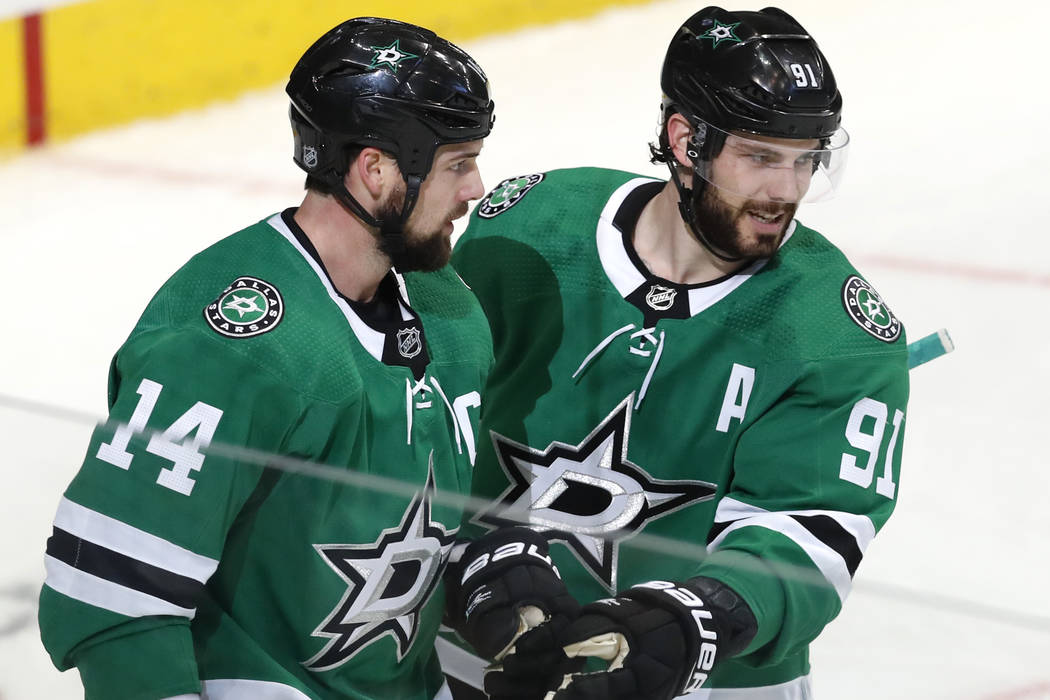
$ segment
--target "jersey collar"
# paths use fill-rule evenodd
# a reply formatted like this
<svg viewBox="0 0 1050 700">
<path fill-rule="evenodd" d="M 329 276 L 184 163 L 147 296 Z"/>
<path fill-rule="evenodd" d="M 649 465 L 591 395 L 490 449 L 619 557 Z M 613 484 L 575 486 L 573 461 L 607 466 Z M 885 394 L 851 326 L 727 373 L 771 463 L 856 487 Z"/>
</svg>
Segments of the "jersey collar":
<svg viewBox="0 0 1050 700">
<path fill-rule="evenodd" d="M 328 274 L 305 234 L 301 238 L 289 225 L 279 212 L 268 219 L 267 223 L 285 238 L 300 254 L 314 272 L 333 302 L 346 319 L 353 333 L 361 345 L 373 358 L 382 363 L 409 366 L 417 376 L 421 368 L 415 367 L 418 363 L 392 356 L 391 342 L 396 343 L 396 338 L 390 339 L 391 332 L 389 327 L 381 330 L 370 325 L 347 299 L 335 289 Z M 418 342 L 424 346 L 419 356 L 424 366 L 428 361 L 425 344 L 422 338 L 422 323 L 409 305 L 407 289 L 403 276 L 391 267 L 391 274 L 397 286 L 399 310 L 403 326 L 418 328 L 420 336 Z"/>
<path fill-rule="evenodd" d="M 658 192 L 652 185 L 663 181 L 639 177 L 624 183 L 611 195 L 599 217 L 596 233 L 596 240 L 600 262 L 609 280 L 624 299 L 634 304 L 639 292 L 654 285 L 679 290 L 687 296 L 688 302 L 687 314 L 692 317 L 709 308 L 746 282 L 767 263 L 768 259 L 757 260 L 736 273 L 711 282 L 689 285 L 678 284 L 654 275 L 646 269 L 629 243 L 628 226 L 632 229 L 645 202 Z M 794 219 L 789 226 L 781 245 L 789 239 L 797 226 Z M 647 189 L 652 193 L 640 203 L 638 199 Z"/>
</svg>

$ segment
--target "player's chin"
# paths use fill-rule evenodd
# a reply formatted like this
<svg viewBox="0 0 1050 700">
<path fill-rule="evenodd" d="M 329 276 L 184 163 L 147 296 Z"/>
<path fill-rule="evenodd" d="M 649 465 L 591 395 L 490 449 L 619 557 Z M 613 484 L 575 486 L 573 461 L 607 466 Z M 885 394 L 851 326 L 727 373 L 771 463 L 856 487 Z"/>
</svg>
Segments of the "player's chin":
<svg viewBox="0 0 1050 700">
<path fill-rule="evenodd" d="M 743 231 L 737 241 L 737 250 L 739 257 L 752 258 L 767 258 L 776 253 L 784 237 L 784 231 Z"/>
</svg>

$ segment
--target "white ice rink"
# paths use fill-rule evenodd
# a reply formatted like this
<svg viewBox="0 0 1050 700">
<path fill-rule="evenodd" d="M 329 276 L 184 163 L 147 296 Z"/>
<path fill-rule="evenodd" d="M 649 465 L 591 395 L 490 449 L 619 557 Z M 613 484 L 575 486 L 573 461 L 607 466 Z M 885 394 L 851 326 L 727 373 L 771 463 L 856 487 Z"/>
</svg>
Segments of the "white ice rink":
<svg viewBox="0 0 1050 700">
<path fill-rule="evenodd" d="M 844 186 L 837 200 L 801 208 L 799 218 L 827 235 L 843 249 L 905 322 L 912 340 L 945 326 L 956 340 L 957 352 L 914 370 L 899 501 L 895 516 L 869 550 L 845 610 L 813 647 L 814 682 L 819 700 L 905 698 L 1027 700 L 1050 697 L 1050 348 L 1050 228 L 1040 210 L 1050 197 L 1050 96 L 1046 42 L 1050 11 L 1041 0 L 1003 2 L 786 0 L 782 4 L 814 34 L 832 63 L 845 99 L 844 124 L 854 137 Z M 0 500 L 0 700 L 80 698 L 78 676 L 55 672 L 38 641 L 34 600 L 43 577 L 42 554 L 57 500 L 81 461 L 93 420 L 105 416 L 107 364 L 156 288 L 195 251 L 234 231 L 301 200 L 302 174 L 293 164 L 282 84 L 233 103 L 99 133 L 0 162 L 0 299 L 5 309 L 0 348 L 0 438 L 3 484 Z M 594 19 L 463 43 L 489 72 L 497 104 L 497 123 L 480 162 L 487 186 L 512 175 L 589 163 L 663 176 L 647 162 L 647 143 L 655 134 L 662 49 L 679 23 L 703 4 L 676 0 L 602 14 Z"/>
</svg>

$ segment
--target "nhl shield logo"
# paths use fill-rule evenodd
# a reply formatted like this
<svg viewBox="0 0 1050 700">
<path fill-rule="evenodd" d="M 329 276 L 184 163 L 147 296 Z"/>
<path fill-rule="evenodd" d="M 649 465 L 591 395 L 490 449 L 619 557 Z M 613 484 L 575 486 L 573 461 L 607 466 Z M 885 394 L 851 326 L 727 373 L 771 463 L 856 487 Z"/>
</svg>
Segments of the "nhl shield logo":
<svg viewBox="0 0 1050 700">
<path fill-rule="evenodd" d="M 492 218 L 504 212 L 516 204 L 532 188 L 544 179 L 544 174 L 539 173 L 510 178 L 502 181 L 482 200 L 477 209 L 479 216 L 483 218 Z"/>
<path fill-rule="evenodd" d="M 307 168 L 312 169 L 316 167 L 318 161 L 316 148 L 308 145 L 303 147 L 303 163 Z"/>
<path fill-rule="evenodd" d="M 846 280 L 842 288 L 842 302 L 847 313 L 854 322 L 872 336 L 887 343 L 895 342 L 901 335 L 901 324 L 878 294 L 869 283 L 855 275 L 851 275 Z"/>
<path fill-rule="evenodd" d="M 419 329 L 414 327 L 409 327 L 398 331 L 396 335 L 397 339 L 397 345 L 399 354 L 408 359 L 415 357 L 422 349 Z"/>
<path fill-rule="evenodd" d="M 236 279 L 210 304 L 203 311 L 204 318 L 212 329 L 223 336 L 234 338 L 242 338 L 256 336 L 274 329 L 283 317 L 284 306 L 282 297 L 276 287 L 258 278 L 244 276 Z"/>
<path fill-rule="evenodd" d="M 645 298 L 648 305 L 655 310 L 660 311 L 664 311 L 672 307 L 677 293 L 677 290 L 654 284 L 647 293 Z"/>
</svg>

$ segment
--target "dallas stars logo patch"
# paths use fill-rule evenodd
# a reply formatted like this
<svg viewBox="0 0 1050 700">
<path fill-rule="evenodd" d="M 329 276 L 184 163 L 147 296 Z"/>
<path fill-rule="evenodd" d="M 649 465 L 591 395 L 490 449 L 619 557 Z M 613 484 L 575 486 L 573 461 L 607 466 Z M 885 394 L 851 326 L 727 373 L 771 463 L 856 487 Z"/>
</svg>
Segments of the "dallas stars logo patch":
<svg viewBox="0 0 1050 700">
<path fill-rule="evenodd" d="M 384 64 L 396 72 L 403 61 L 413 58 L 419 58 L 419 56 L 401 50 L 399 44 L 399 40 L 395 40 L 392 44 L 386 47 L 369 47 L 375 54 L 369 67 L 374 68 Z"/>
<path fill-rule="evenodd" d="M 478 206 L 478 215 L 483 218 L 492 218 L 504 212 L 516 204 L 532 188 L 544 179 L 544 174 L 538 173 L 510 178 L 502 181 L 484 198 Z"/>
<path fill-rule="evenodd" d="M 714 26 L 703 34 L 699 35 L 699 39 L 710 39 L 713 43 L 712 48 L 717 48 L 723 41 L 731 41 L 734 43 L 741 43 L 742 40 L 735 34 L 735 28 L 740 24 L 739 22 L 727 25 L 722 24 L 714 19 Z"/>
<path fill-rule="evenodd" d="M 872 336 L 887 343 L 894 343 L 901 335 L 901 324 L 878 294 L 869 283 L 854 274 L 846 279 L 842 289 L 842 302 L 847 313 L 854 322 Z"/>
<path fill-rule="evenodd" d="M 370 544 L 314 544 L 315 550 L 347 585 L 347 589 L 339 603 L 312 634 L 330 639 L 323 649 L 303 664 L 312 671 L 326 671 L 344 664 L 367 646 L 388 635 L 395 641 L 398 662 L 402 660 L 414 641 L 418 630 L 418 614 L 429 599 L 439 580 L 459 527 L 447 531 L 441 523 L 431 520 L 431 503 L 434 489 L 433 454 L 425 490 L 417 494 L 406 510 L 399 526 L 384 530 L 376 541 Z"/>
<path fill-rule="evenodd" d="M 282 319 L 284 308 L 283 299 L 276 287 L 258 278 L 244 276 L 236 279 L 220 294 L 218 298 L 204 309 L 203 314 L 209 326 L 219 334 L 233 338 L 240 338 L 256 336 L 274 329 Z"/>
<path fill-rule="evenodd" d="M 567 545 L 582 564 L 611 592 L 617 589 L 617 561 L 620 542 L 644 528 L 647 523 L 691 504 L 712 499 L 717 485 L 702 481 L 665 481 L 652 478 L 647 472 L 627 459 L 633 393 L 626 398 L 577 445 L 552 442 L 543 452 L 493 433 L 493 439 L 499 461 L 512 485 L 498 498 L 495 507 L 476 516 L 476 522 L 495 527 L 518 523 L 510 515 L 527 515 L 530 526 Z"/>
</svg>

